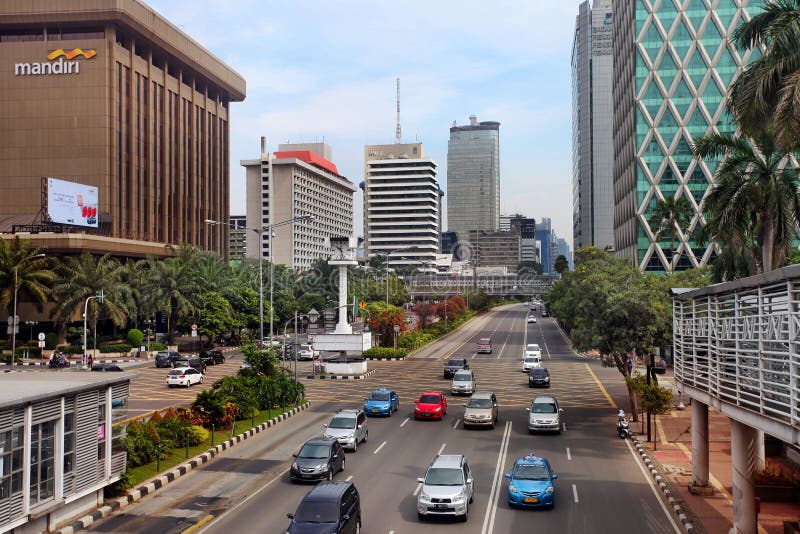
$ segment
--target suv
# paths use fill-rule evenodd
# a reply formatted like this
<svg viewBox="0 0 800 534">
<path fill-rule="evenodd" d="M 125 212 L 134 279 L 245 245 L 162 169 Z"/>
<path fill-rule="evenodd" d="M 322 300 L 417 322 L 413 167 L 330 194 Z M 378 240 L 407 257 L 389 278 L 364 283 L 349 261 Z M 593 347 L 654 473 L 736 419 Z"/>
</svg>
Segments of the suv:
<svg viewBox="0 0 800 534">
<path fill-rule="evenodd" d="M 492 392 L 475 392 L 465 405 L 466 409 L 464 413 L 463 420 L 464 428 L 475 426 L 488 426 L 493 429 L 498 419 L 498 406 L 495 394 Z"/>
<path fill-rule="evenodd" d="M 444 375 L 443 375 L 445 379 L 452 378 L 458 370 L 469 369 L 468 361 L 464 358 L 450 358 L 446 363 L 444 369 Z"/>
<path fill-rule="evenodd" d="M 537 431 L 554 431 L 561 434 L 561 415 L 564 411 L 559 406 L 558 402 L 554 396 L 543 396 L 534 398 L 530 407 L 525 409 L 529 412 L 528 428 L 530 433 Z"/>
<path fill-rule="evenodd" d="M 181 355 L 177 352 L 173 351 L 160 351 L 156 354 L 155 361 L 155 367 L 158 368 L 168 367 L 169 368 L 174 367 L 174 361 L 181 359 Z"/>
<path fill-rule="evenodd" d="M 487 353 L 492 354 L 493 346 L 491 338 L 480 338 L 477 343 L 476 353 Z"/>
<path fill-rule="evenodd" d="M 476 388 L 476 381 L 472 370 L 459 370 L 454 375 L 451 387 L 451 391 L 453 395 L 466 394 L 473 394 Z"/>
<path fill-rule="evenodd" d="M 195 369 L 201 373 L 206 373 L 206 365 L 201 358 L 197 357 L 182 357 L 173 362 L 173 367 L 177 368 L 180 367 L 190 367 Z"/>
<path fill-rule="evenodd" d="M 363 410 L 359 409 L 342 409 L 334 415 L 328 424 L 324 425 L 325 429 L 324 436 L 325 439 L 336 439 L 344 447 L 350 449 L 355 452 L 359 443 L 365 443 L 368 437 L 367 418 Z"/>
<path fill-rule="evenodd" d="M 417 505 L 418 517 L 422 520 L 429 516 L 450 516 L 457 517 L 464 521 L 467 521 L 469 504 L 473 501 L 474 480 L 466 459 L 464 455 L 447 455 L 441 454 L 436 456 L 426 472 L 425 477 L 417 479 L 422 486 L 417 498 Z"/>
<path fill-rule="evenodd" d="M 528 381 L 529 387 L 543 387 L 550 388 L 550 376 L 547 368 L 538 367 L 534 367 L 529 371 Z"/>
<path fill-rule="evenodd" d="M 207 350 L 202 350 L 199 354 L 200 359 L 207 365 L 215 365 L 225 363 L 225 358 L 221 350 L 217 349 L 205 349 Z"/>
<path fill-rule="evenodd" d="M 326 533 L 333 532 L 347 534 L 360 532 L 361 526 L 361 513 L 359 492 L 352 482 L 337 482 L 332 481 L 321 483 L 314 488 L 303 498 L 294 514 L 286 514 L 292 521 L 287 530 L 287 534 L 304 533 Z"/>
</svg>

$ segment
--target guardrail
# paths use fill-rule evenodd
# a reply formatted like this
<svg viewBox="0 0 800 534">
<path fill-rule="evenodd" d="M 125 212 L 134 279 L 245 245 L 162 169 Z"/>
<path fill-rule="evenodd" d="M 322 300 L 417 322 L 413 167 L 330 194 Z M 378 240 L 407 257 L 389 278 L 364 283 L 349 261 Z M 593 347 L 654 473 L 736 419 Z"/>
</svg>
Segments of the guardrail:
<svg viewBox="0 0 800 534">
<path fill-rule="evenodd" d="M 470 276 L 445 276 L 416 275 L 404 278 L 405 288 L 412 294 L 439 294 L 447 292 L 468 292 L 478 290 L 494 295 L 541 295 L 549 292 L 558 277 L 547 275 L 480 275 L 475 279 Z"/>
</svg>

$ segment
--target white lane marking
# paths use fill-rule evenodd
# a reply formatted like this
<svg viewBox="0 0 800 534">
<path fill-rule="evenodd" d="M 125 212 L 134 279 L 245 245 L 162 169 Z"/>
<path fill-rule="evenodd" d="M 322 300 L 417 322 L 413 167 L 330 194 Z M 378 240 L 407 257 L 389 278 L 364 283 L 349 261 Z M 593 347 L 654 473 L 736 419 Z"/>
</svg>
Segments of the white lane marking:
<svg viewBox="0 0 800 534">
<path fill-rule="evenodd" d="M 348 482 L 354 477 L 351 475 L 347 477 L 345 481 Z"/>
<path fill-rule="evenodd" d="M 442 454 L 443 451 L 446 445 L 446 443 L 443 443 L 439 450 L 437 454 Z"/>
<path fill-rule="evenodd" d="M 477 355 L 477 353 L 475 353 L 473 354 L 471 359 L 475 359 L 475 358 Z"/>
<path fill-rule="evenodd" d="M 390 530 L 388 534 L 394 534 L 395 532 L 394 530 Z"/>
<path fill-rule="evenodd" d="M 662 510 L 669 520 L 676 534 L 680 534 L 682 531 L 675 522 L 673 515 L 668 509 L 662 499 L 663 494 L 661 494 L 657 491 L 654 483 L 651 474 L 645 470 L 641 462 L 641 458 L 634 450 L 630 443 L 631 440 L 624 440 L 627 446 L 636 463 L 639 467 L 641 472 L 651 489 Z"/>
<path fill-rule="evenodd" d="M 387 441 L 384 441 L 373 453 L 373 454 L 377 454 L 387 443 Z"/>
<path fill-rule="evenodd" d="M 407 423 L 410 419 L 408 416 L 399 426 L 402 427 Z"/>
<path fill-rule="evenodd" d="M 565 432 L 566 432 L 567 429 L 565 421 L 563 424 L 562 422 L 562 431 Z"/>
<path fill-rule="evenodd" d="M 512 421 L 506 421 L 505 427 L 499 453 L 486 510 L 481 534 L 492 534 L 493 528 L 501 486 L 500 482 L 503 476 L 502 468 L 505 464 L 510 438 Z"/>
<path fill-rule="evenodd" d="M 457 419 L 453 425 L 454 430 L 458 425 L 460 421 L 460 417 L 459 419 Z"/>
<path fill-rule="evenodd" d="M 570 448 L 566 448 L 566 451 L 567 459 L 571 461 L 572 459 L 571 455 Z"/>
<path fill-rule="evenodd" d="M 412 495 L 416 497 L 421 489 L 423 485 L 422 483 L 418 483 L 418 484 L 415 490 Z"/>
<path fill-rule="evenodd" d="M 572 484 L 572 485 L 574 500 L 575 503 L 579 503 L 578 493 L 577 492 L 577 488 L 575 484 Z"/>
</svg>

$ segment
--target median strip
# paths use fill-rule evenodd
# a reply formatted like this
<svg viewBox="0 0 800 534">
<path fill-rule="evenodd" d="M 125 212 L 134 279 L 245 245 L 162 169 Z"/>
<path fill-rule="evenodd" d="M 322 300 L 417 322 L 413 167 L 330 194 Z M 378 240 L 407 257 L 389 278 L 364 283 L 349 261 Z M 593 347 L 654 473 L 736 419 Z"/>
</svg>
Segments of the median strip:
<svg viewBox="0 0 800 534">
<path fill-rule="evenodd" d="M 509 446 L 512 422 L 507 420 L 501 442 L 500 451 L 497 462 L 486 510 L 485 517 L 481 534 L 492 534 L 501 485 L 500 482 L 503 475 L 502 470 L 506 460 L 507 451 Z"/>
</svg>

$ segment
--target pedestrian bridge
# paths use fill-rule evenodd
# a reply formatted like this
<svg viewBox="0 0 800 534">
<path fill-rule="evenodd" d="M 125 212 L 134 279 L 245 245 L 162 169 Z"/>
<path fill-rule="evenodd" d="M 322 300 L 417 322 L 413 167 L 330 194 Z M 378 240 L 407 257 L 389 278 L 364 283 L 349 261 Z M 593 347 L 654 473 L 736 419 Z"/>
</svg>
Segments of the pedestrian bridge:
<svg viewBox="0 0 800 534">
<path fill-rule="evenodd" d="M 558 277 L 549 275 L 480 275 L 475 278 L 470 276 L 428 275 L 415 275 L 404 279 L 406 289 L 412 296 L 421 296 L 476 292 L 481 291 L 488 295 L 513 297 L 514 296 L 540 296 L 548 293 Z"/>
</svg>

